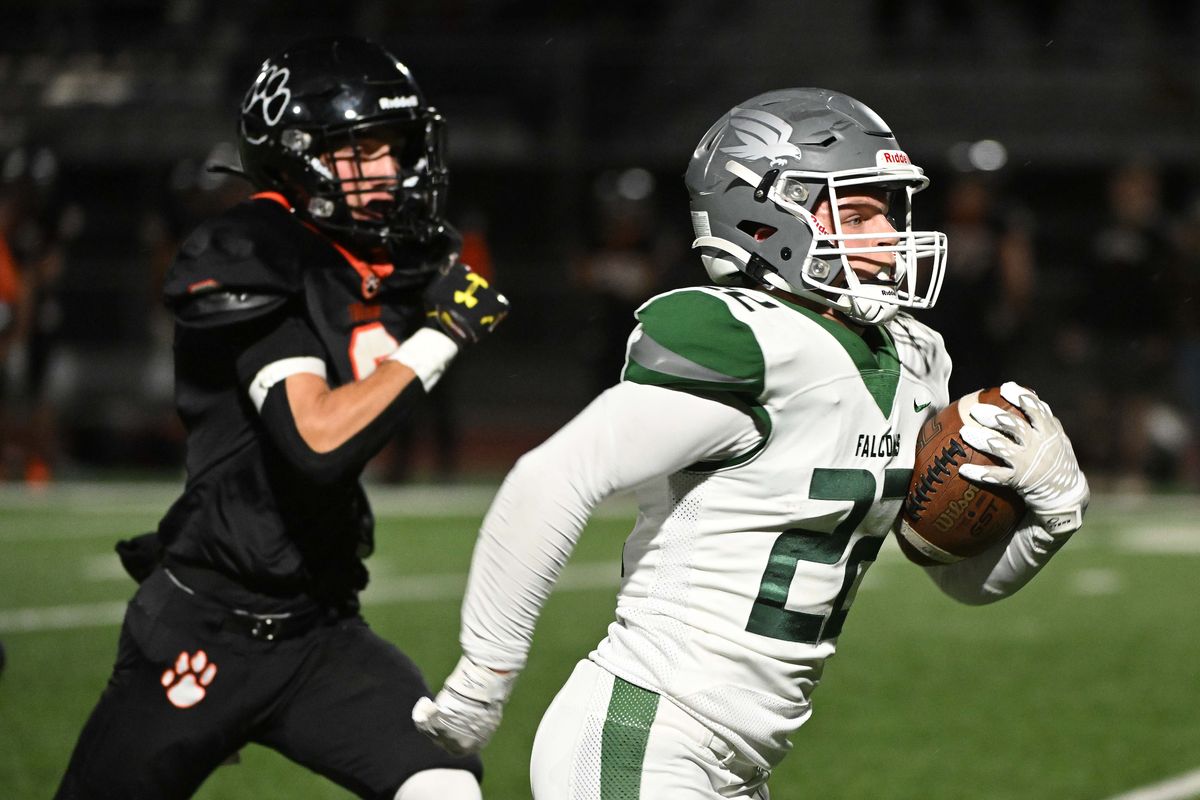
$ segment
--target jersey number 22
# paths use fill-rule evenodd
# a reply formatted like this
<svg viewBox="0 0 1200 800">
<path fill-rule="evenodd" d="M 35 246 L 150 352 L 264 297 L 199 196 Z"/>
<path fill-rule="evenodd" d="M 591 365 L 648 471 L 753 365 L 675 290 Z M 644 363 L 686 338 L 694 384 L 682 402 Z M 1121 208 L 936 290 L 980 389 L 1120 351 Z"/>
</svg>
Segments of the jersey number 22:
<svg viewBox="0 0 1200 800">
<path fill-rule="evenodd" d="M 780 534 L 772 548 L 746 628 L 750 632 L 781 640 L 811 644 L 836 638 L 840 633 L 849 609 L 851 594 L 859 577 L 860 565 L 874 561 L 886 537 L 861 537 L 852 548 L 847 559 L 841 588 L 827 615 L 785 609 L 790 586 L 800 561 L 822 564 L 835 564 L 840 561 L 851 537 L 876 500 L 876 480 L 871 472 L 858 469 L 815 469 L 808 496 L 817 500 L 853 501 L 852 511 L 832 532 L 789 529 Z M 900 499 L 906 493 L 911 471 L 907 469 L 887 469 L 884 474 L 884 484 L 881 499 Z"/>
</svg>

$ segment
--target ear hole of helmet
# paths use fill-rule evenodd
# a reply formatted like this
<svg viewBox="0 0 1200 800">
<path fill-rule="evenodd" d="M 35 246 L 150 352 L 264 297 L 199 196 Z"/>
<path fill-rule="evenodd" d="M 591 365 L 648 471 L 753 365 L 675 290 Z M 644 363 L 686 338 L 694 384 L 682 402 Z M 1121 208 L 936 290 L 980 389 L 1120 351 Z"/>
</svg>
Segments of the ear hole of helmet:
<svg viewBox="0 0 1200 800">
<path fill-rule="evenodd" d="M 744 233 L 758 241 L 764 241 L 774 235 L 778 230 L 776 227 L 752 220 L 743 220 L 735 226 Z"/>
</svg>

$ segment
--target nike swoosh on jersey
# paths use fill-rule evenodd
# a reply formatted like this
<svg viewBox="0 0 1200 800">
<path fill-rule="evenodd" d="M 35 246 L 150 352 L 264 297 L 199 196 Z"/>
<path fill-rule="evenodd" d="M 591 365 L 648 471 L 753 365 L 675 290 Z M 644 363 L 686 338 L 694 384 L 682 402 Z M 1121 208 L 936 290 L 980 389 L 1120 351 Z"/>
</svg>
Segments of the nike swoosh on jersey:
<svg viewBox="0 0 1200 800">
<path fill-rule="evenodd" d="M 913 401 L 913 406 L 914 412 L 920 412 L 927 408 L 931 403 L 930 401 L 920 404 L 919 405 L 915 399 Z"/>
</svg>

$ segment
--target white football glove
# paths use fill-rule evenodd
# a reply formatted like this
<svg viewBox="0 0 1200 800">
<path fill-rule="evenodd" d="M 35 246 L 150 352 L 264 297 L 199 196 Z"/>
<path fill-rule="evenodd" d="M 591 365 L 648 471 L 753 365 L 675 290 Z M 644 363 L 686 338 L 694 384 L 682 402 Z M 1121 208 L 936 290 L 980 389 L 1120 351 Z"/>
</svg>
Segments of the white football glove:
<svg viewBox="0 0 1200 800">
<path fill-rule="evenodd" d="M 1069 439 L 1048 405 L 1031 390 L 1010 381 L 1001 385 L 1001 395 L 1023 411 L 1028 418 L 987 403 L 976 404 L 967 412 L 973 421 L 965 421 L 961 431 L 962 437 L 972 447 L 1003 460 L 1010 466 L 963 465 L 959 471 L 962 476 L 972 481 L 1009 487 L 1016 491 L 1047 532 L 1055 536 L 1067 535 L 1079 528 L 1090 497 L 1087 481 L 1079 467 Z"/>
<path fill-rule="evenodd" d="M 464 654 L 435 698 L 421 697 L 413 708 L 412 717 L 416 727 L 444 749 L 454 755 L 463 755 L 476 752 L 486 745 L 500 723 L 504 703 L 508 700 L 517 672 L 502 674 L 472 662 Z"/>
</svg>

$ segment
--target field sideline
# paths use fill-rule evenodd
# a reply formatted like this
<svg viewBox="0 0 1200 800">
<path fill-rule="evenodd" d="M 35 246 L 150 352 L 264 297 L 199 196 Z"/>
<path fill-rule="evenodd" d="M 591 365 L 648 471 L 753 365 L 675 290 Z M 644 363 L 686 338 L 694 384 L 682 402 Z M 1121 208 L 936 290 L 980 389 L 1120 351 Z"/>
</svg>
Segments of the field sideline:
<svg viewBox="0 0 1200 800">
<path fill-rule="evenodd" d="M 1194 574 L 1200 562 L 1200 497 L 1103 495 L 1094 499 L 1086 528 L 1022 594 L 989 608 L 964 608 L 946 599 L 889 544 L 866 579 L 817 698 L 814 719 L 795 737 L 796 750 L 771 781 L 772 798 L 1030 798 L 1094 800 L 1181 800 L 1200 796 L 1200 726 L 1195 719 L 1200 690 L 1200 605 L 1195 601 Z M 110 549 L 115 539 L 152 528 L 178 489 L 176 484 L 67 484 L 40 493 L 0 486 L 0 633 L 10 658 L 0 690 L 0 795 L 21 800 L 51 795 L 71 745 L 111 666 L 122 607 L 132 589 Z M 494 491 L 494 486 L 369 488 L 381 528 L 364 606 L 372 626 L 407 649 L 436 685 L 456 659 L 457 612 L 475 529 Z M 634 513 L 628 500 L 607 502 L 586 533 L 539 625 L 529 667 L 519 683 L 499 735 L 485 753 L 487 798 L 527 798 L 526 756 L 539 715 L 573 664 L 600 638 L 611 615 L 620 546 Z M 349 798 L 346 792 L 260 748 L 250 746 L 240 766 L 220 769 L 196 796 L 204 800 L 252 798 Z"/>
</svg>

